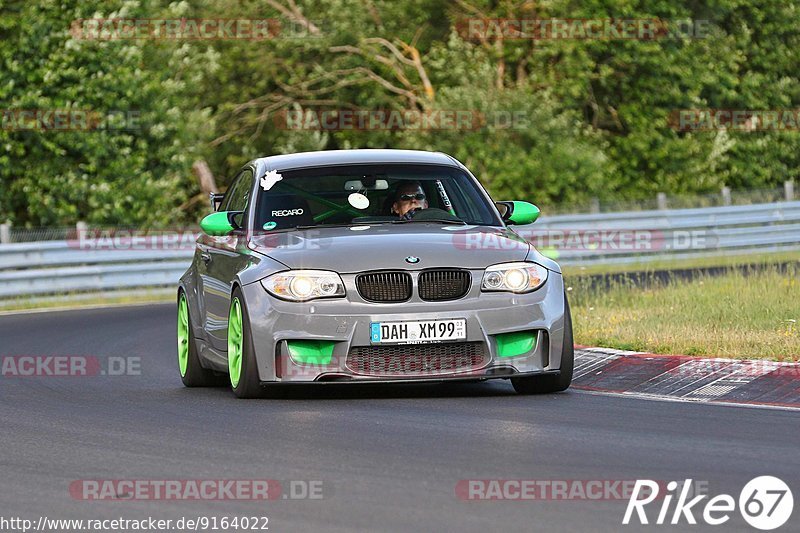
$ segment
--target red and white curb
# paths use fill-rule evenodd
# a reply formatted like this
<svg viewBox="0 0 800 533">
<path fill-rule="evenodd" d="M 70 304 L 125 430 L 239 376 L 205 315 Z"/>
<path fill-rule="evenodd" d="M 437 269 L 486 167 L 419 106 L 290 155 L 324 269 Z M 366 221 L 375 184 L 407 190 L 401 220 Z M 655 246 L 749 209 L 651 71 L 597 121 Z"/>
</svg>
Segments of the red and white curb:
<svg viewBox="0 0 800 533">
<path fill-rule="evenodd" d="M 592 348 L 576 347 L 576 356 L 573 385 L 577 389 L 659 399 L 666 399 L 710 403 L 767 406 L 800 409 L 800 363 L 782 363 L 770 361 L 724 359 L 671 355 L 661 355 L 604 348 Z"/>
</svg>

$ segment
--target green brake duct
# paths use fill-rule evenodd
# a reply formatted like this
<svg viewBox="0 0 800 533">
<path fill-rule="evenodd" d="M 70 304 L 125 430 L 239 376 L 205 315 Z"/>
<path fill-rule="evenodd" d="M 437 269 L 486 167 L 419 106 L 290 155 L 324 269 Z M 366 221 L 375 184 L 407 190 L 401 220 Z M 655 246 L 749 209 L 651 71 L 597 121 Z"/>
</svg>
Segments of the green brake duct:
<svg viewBox="0 0 800 533">
<path fill-rule="evenodd" d="M 535 330 L 522 331 L 499 334 L 494 336 L 497 344 L 497 352 L 499 357 L 512 357 L 522 355 L 531 351 L 536 347 L 537 331 Z"/>
<path fill-rule="evenodd" d="M 335 343 L 333 341 L 319 340 L 286 340 L 289 353 L 294 361 L 301 364 L 326 365 L 331 363 Z"/>
</svg>

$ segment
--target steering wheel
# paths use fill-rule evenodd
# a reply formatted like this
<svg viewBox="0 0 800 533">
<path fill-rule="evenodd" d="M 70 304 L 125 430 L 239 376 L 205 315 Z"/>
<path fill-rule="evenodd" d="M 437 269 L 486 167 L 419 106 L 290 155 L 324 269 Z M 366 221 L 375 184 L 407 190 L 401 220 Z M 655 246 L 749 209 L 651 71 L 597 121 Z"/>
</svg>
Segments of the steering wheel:
<svg viewBox="0 0 800 533">
<path fill-rule="evenodd" d="M 438 208 L 431 207 L 426 209 L 418 208 L 413 210 L 414 213 L 411 218 L 415 220 L 451 220 L 454 222 L 463 222 L 460 218 L 445 210 Z"/>
</svg>

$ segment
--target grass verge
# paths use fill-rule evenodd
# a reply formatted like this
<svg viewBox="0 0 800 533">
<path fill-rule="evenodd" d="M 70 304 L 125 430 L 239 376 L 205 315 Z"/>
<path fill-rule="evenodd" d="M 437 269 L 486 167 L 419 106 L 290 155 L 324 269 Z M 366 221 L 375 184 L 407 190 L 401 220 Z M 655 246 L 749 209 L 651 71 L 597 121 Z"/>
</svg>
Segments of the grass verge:
<svg viewBox="0 0 800 533">
<path fill-rule="evenodd" d="M 94 293 L 66 294 L 44 297 L 22 297 L 4 300 L 0 300 L 0 313 L 23 311 L 65 308 L 74 309 L 89 307 L 174 302 L 176 293 L 174 289 L 162 290 L 119 291 L 108 293 Z"/>
<path fill-rule="evenodd" d="M 576 276 L 611 273 L 688 269 L 711 267 L 735 267 L 743 265 L 768 265 L 777 263 L 794 262 L 800 261 L 800 252 L 794 250 L 790 251 L 743 255 L 723 255 L 692 258 L 670 259 L 669 258 L 631 263 L 621 264 L 594 264 L 586 266 L 574 265 L 563 265 L 564 276 Z"/>
<path fill-rule="evenodd" d="M 610 287 L 593 287 L 588 278 L 567 278 L 575 331 L 575 341 L 579 344 L 657 353 L 791 361 L 800 361 L 800 305 L 797 300 L 800 295 L 799 267 L 792 265 L 782 271 L 776 267 L 743 273 L 734 269 L 720 276 L 701 276 L 690 282 L 675 277 L 665 280 L 654 280 L 643 288 L 626 282 L 612 283 Z"/>
</svg>

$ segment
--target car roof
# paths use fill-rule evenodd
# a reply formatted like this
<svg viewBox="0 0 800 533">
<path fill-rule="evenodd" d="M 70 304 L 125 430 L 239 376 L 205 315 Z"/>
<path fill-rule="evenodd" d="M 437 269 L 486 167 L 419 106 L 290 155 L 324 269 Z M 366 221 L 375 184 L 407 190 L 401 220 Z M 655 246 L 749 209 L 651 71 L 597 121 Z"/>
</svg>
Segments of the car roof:
<svg viewBox="0 0 800 533">
<path fill-rule="evenodd" d="M 349 150 L 336 150 L 305 152 L 265 157 L 256 160 L 256 164 L 264 164 L 268 170 L 283 170 L 334 165 L 398 163 L 411 164 L 433 164 L 460 167 L 457 161 L 449 155 L 439 152 L 434 152 L 411 150 L 383 149 L 353 149 Z"/>
</svg>

